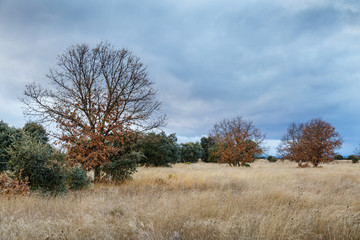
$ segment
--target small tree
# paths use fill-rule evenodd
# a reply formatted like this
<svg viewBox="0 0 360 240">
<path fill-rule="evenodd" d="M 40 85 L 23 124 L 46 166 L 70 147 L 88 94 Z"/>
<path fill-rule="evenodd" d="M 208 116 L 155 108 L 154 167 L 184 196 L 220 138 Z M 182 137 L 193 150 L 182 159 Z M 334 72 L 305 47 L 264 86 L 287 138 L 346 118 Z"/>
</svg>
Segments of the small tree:
<svg viewBox="0 0 360 240">
<path fill-rule="evenodd" d="M 291 127 L 297 125 L 290 125 L 288 132 L 283 138 L 280 146 L 278 149 L 280 153 L 283 157 L 293 161 L 296 161 L 300 167 L 308 166 L 311 164 L 315 167 L 322 163 L 325 163 L 334 160 L 335 150 L 341 147 L 342 141 L 339 134 L 331 124 L 326 122 L 319 118 L 317 118 L 299 126 L 302 128 L 297 128 Z M 295 135 L 290 130 L 294 129 L 298 130 Z M 287 136 L 295 136 L 295 138 L 290 138 Z"/>
<path fill-rule="evenodd" d="M 202 146 L 203 151 L 201 159 L 204 162 L 210 162 L 209 150 L 210 151 L 211 151 L 210 149 L 214 147 L 215 143 L 215 140 L 211 137 L 202 137 L 200 142 L 201 148 Z"/>
<path fill-rule="evenodd" d="M 180 157 L 180 150 L 177 144 L 177 139 L 175 134 L 166 135 L 164 131 L 160 133 L 150 133 L 145 135 L 139 139 L 135 149 L 143 153 L 145 157 L 140 160 L 139 163 L 140 165 L 151 166 L 169 166 L 179 161 Z"/>
<path fill-rule="evenodd" d="M 243 120 L 240 116 L 232 119 L 225 119 L 219 123 L 215 124 L 211 132 L 211 137 L 213 137 L 217 144 L 217 150 L 216 154 L 219 158 L 219 162 L 227 163 L 231 166 L 246 166 L 250 163 L 254 161 L 256 155 L 263 153 L 263 149 L 261 145 L 265 137 L 254 125 L 251 121 Z"/>
<path fill-rule="evenodd" d="M 181 146 L 181 161 L 184 162 L 194 162 L 192 163 L 198 162 L 202 155 L 203 150 L 199 142 L 193 143 L 195 142 L 189 142 L 187 143 L 182 143 Z"/>
</svg>

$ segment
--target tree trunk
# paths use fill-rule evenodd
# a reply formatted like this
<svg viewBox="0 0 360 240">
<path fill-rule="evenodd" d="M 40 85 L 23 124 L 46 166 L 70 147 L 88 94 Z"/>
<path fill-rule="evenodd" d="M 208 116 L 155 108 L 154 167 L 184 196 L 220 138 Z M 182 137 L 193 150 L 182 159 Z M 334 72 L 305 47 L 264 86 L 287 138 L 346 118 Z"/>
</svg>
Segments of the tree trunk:
<svg viewBox="0 0 360 240">
<path fill-rule="evenodd" d="M 100 181 L 100 173 L 101 173 L 100 169 L 100 165 L 97 165 L 94 169 L 94 182 L 96 183 Z"/>
</svg>

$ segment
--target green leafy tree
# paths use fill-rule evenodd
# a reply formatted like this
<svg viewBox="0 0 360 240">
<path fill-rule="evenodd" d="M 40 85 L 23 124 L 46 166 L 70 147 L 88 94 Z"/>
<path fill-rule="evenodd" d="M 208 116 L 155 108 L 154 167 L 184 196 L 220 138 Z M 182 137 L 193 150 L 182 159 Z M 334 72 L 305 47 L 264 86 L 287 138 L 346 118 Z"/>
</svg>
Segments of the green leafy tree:
<svg viewBox="0 0 360 240">
<path fill-rule="evenodd" d="M 203 150 L 199 142 L 193 143 L 195 142 L 187 142 L 189 143 L 185 143 L 181 144 L 181 161 L 184 162 L 198 162 L 199 160 L 202 156 Z"/>
<path fill-rule="evenodd" d="M 140 165 L 151 166 L 169 166 L 179 161 L 180 155 L 180 151 L 179 147 L 177 143 L 177 139 L 175 134 L 166 135 L 165 132 L 157 133 L 152 132 L 152 133 L 147 134 L 140 138 L 137 144 L 136 149 L 144 154 L 145 158 L 141 159 L 139 163 Z"/>
<path fill-rule="evenodd" d="M 7 123 L 0 121 L 0 172 L 3 171 L 7 170 L 7 164 L 10 158 L 9 154 L 8 153 L 8 148 L 12 145 L 15 140 L 15 139 L 19 138 L 21 134 L 20 130 L 15 128 L 9 127 Z"/>
<path fill-rule="evenodd" d="M 202 146 L 203 151 L 201 159 L 204 162 L 211 162 L 210 159 L 210 149 L 214 147 L 215 145 L 215 140 L 211 137 L 202 137 L 200 142 L 201 148 Z"/>
</svg>

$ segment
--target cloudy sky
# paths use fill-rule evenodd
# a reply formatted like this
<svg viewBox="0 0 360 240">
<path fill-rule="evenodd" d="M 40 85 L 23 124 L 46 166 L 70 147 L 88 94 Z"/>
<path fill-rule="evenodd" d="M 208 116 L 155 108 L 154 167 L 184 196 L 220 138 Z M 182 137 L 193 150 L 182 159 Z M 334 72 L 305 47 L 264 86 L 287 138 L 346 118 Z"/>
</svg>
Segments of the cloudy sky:
<svg viewBox="0 0 360 240">
<path fill-rule="evenodd" d="M 131 0 L 109 0 L 105 1 L 85 0 L 61 0 L 57 1 L 37 0 L 0 0 L 0 118 L 11 126 L 22 127 L 26 121 L 22 113 L 22 105 L 19 100 L 26 84 L 34 81 L 42 83 L 48 82 L 45 76 L 56 64 L 56 57 L 72 44 L 88 43 L 91 47 L 102 41 L 108 41 L 117 48 L 129 48 L 147 65 L 152 80 L 158 90 L 158 97 L 163 103 L 162 108 L 168 117 L 166 132 L 176 133 L 180 141 L 196 140 L 207 134 L 214 123 L 222 119 L 237 116 L 250 120 L 267 135 L 268 146 L 276 145 L 291 122 L 303 122 L 319 116 L 334 125 L 343 137 L 344 143 L 341 154 L 351 154 L 360 142 L 360 1 L 356 0 L 195 0 L 155 0 L 149 1 Z M 273 147 L 269 153 L 275 153 Z"/>
</svg>

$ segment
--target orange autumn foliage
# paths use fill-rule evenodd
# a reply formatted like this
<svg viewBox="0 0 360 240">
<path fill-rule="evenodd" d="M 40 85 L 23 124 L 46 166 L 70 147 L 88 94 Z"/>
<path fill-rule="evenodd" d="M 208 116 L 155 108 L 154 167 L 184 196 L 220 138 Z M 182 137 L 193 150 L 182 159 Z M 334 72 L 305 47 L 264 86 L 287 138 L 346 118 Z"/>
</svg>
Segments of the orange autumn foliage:
<svg viewBox="0 0 360 240">
<path fill-rule="evenodd" d="M 249 163 L 253 162 L 256 155 L 263 153 L 263 148 L 260 146 L 264 139 L 264 135 L 255 127 L 251 121 L 243 120 L 240 116 L 232 119 L 226 119 L 214 125 L 210 135 L 215 139 L 217 147 L 216 148 L 217 150 L 215 154 L 218 158 L 220 163 L 226 163 L 232 166 L 244 166 Z"/>
<path fill-rule="evenodd" d="M 288 159 L 297 162 L 300 167 L 307 167 L 311 164 L 315 167 L 322 163 L 333 161 L 336 154 L 335 150 L 339 149 L 342 145 L 342 140 L 339 134 L 331 124 L 319 118 L 316 118 L 304 124 L 291 124 L 288 129 L 288 133 L 283 138 L 278 150 L 284 159 Z"/>
</svg>

